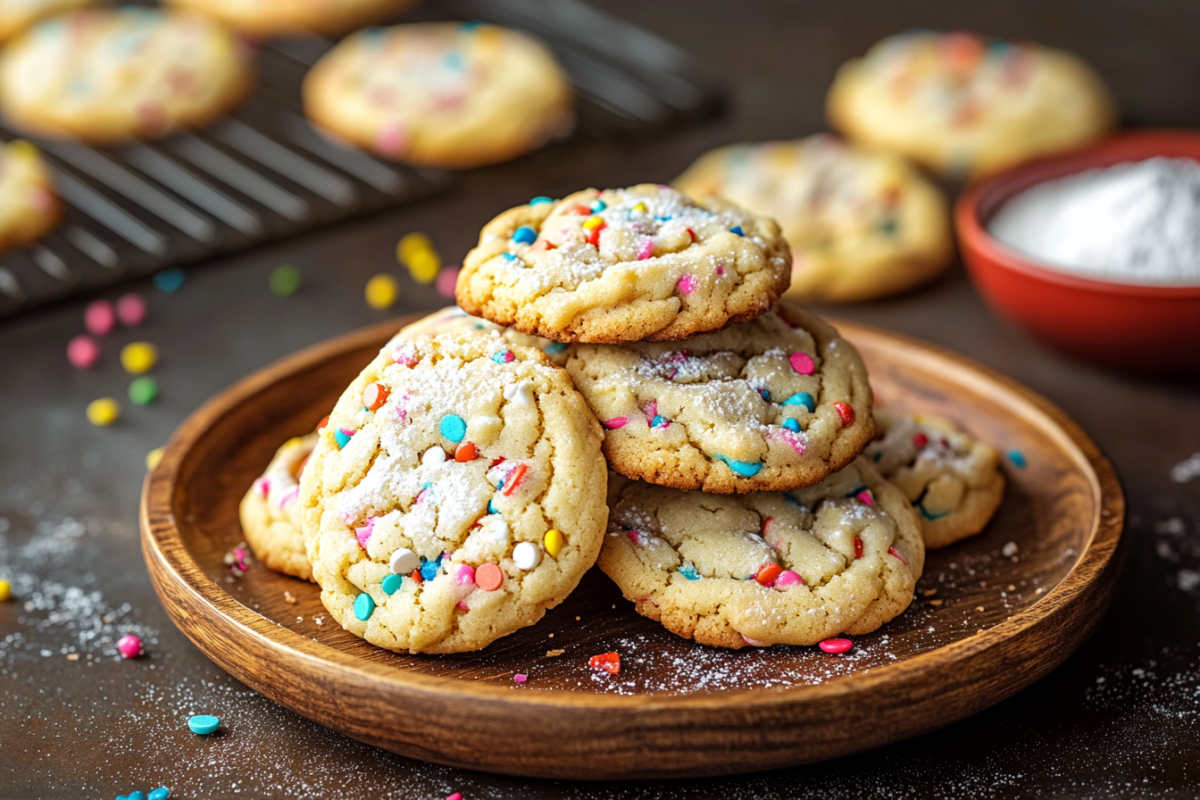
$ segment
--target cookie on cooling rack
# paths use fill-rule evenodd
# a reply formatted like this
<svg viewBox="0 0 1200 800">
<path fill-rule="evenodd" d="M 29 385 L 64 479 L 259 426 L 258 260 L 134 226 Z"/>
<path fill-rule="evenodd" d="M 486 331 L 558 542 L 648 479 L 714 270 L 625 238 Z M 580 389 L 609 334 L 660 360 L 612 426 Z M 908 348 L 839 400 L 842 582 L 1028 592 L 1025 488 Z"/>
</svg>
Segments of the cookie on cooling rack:
<svg viewBox="0 0 1200 800">
<path fill-rule="evenodd" d="M 5 0 L 0 6 L 0 42 L 6 41 L 33 23 L 46 17 L 91 4 L 95 0 Z"/>
<path fill-rule="evenodd" d="M 415 0 L 289 0 L 167 0 L 171 6 L 211 16 L 236 29 L 256 37 L 287 36 L 310 34 L 333 35 L 384 20 L 402 12 L 416 4 Z"/>
<path fill-rule="evenodd" d="M 25 245 L 37 240 L 57 224 L 61 216 L 61 205 L 54 191 L 50 172 L 35 145 L 19 140 L 0 146 L 0 253 L 12 248 Z"/>
</svg>

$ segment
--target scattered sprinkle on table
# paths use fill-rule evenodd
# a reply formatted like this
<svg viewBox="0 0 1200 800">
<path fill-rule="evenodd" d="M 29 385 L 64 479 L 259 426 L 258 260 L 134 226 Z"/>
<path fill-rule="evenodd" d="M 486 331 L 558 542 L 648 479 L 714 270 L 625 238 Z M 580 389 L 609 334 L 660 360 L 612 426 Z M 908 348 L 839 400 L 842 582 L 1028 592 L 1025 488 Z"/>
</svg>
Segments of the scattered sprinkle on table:
<svg viewBox="0 0 1200 800">
<path fill-rule="evenodd" d="M 67 348 L 67 356 L 70 363 L 78 369 L 87 369 L 93 366 L 99 359 L 101 351 L 98 343 L 90 336 L 81 334 L 71 339 Z"/>
<path fill-rule="evenodd" d="M 220 721 L 218 717 L 211 715 L 194 715 L 188 721 L 188 726 L 191 731 L 198 735 L 207 735 L 217 731 L 220 726 Z"/>
<path fill-rule="evenodd" d="M 0 580 L 0 602 L 6 602 L 12 598 L 12 586 L 10 580 Z"/>
<path fill-rule="evenodd" d="M 120 638 L 117 644 L 120 654 L 127 659 L 137 658 L 143 654 L 143 647 L 140 639 L 137 635 L 128 634 Z"/>
<path fill-rule="evenodd" d="M 1027 463 L 1025 456 L 1021 450 L 1013 449 L 1008 451 L 1007 456 L 1011 463 L 1016 467 L 1023 470 L 1026 467 Z"/>
<path fill-rule="evenodd" d="M 852 641 L 847 638 L 830 638 L 820 642 L 819 646 L 822 651 L 832 654 L 839 654 L 847 652 L 853 647 Z"/>
<path fill-rule="evenodd" d="M 95 300 L 87 306 L 84 313 L 85 326 L 89 332 L 96 336 L 104 336 L 111 332 L 116 324 L 116 316 L 112 304 L 106 300 Z"/>
<path fill-rule="evenodd" d="M 87 418 L 93 425 L 102 427 L 113 424 L 120 417 L 120 406 L 114 398 L 100 398 L 88 404 L 86 411 Z"/>
<path fill-rule="evenodd" d="M 391 307 L 396 301 L 400 293 L 400 288 L 394 277 L 384 273 L 373 276 L 367 283 L 365 290 L 365 298 L 368 305 L 375 309 L 382 310 Z"/>
<path fill-rule="evenodd" d="M 422 284 L 429 284 L 434 282 L 438 275 L 442 265 L 440 256 L 432 250 L 426 250 L 415 254 L 407 265 L 411 275 L 416 282 Z"/>
<path fill-rule="evenodd" d="M 294 295 L 300 287 L 301 277 L 299 270 L 291 265 L 282 265 L 275 268 L 270 275 L 269 283 L 272 293 L 280 297 L 288 297 Z"/>
<path fill-rule="evenodd" d="M 136 342 L 126 345 L 122 350 L 120 356 L 121 363 L 125 370 L 132 374 L 141 374 L 150 370 L 156 365 L 158 356 L 157 348 L 149 342 Z"/>
<path fill-rule="evenodd" d="M 528 679 L 528 675 L 521 673 L 517 673 L 513 675 L 513 681 L 518 684 L 524 684 Z"/>
<path fill-rule="evenodd" d="M 398 242 L 396 253 L 398 261 L 406 265 L 416 253 L 433 249 L 432 240 L 426 234 L 419 232 L 411 232 L 402 237 Z"/>
<path fill-rule="evenodd" d="M 447 796 L 444 800 L 462 800 L 462 793 L 456 792 Z"/>
<path fill-rule="evenodd" d="M 158 389 L 156 380 L 152 377 L 146 376 L 142 376 L 132 381 L 128 390 L 128 394 L 130 401 L 137 405 L 147 405 L 155 400 L 157 396 Z"/>
<path fill-rule="evenodd" d="M 161 461 L 163 453 L 163 448 L 159 447 L 152 450 L 147 453 L 145 461 L 148 470 L 153 470 Z"/>
<path fill-rule="evenodd" d="M 454 299 L 457 281 L 460 271 L 460 267 L 456 266 L 446 266 L 438 273 L 435 285 L 436 289 L 440 295 L 448 299 Z"/>
<path fill-rule="evenodd" d="M 601 654 L 593 655 L 589 660 L 588 665 L 593 669 L 606 672 L 612 675 L 616 675 L 620 673 L 620 656 L 618 652 L 610 652 Z"/>
<path fill-rule="evenodd" d="M 153 279 L 155 286 L 161 291 L 168 294 L 177 292 L 184 284 L 186 277 L 186 272 L 181 268 L 176 268 L 157 273 Z"/>
<path fill-rule="evenodd" d="M 168 800 L 170 796 L 170 788 L 163 786 L 151 791 L 148 797 L 148 800 Z"/>
<path fill-rule="evenodd" d="M 121 323 L 128 327 L 133 327 L 143 322 L 147 315 L 147 306 L 145 300 L 137 293 L 129 293 L 119 298 L 115 304 L 116 314 Z"/>
</svg>

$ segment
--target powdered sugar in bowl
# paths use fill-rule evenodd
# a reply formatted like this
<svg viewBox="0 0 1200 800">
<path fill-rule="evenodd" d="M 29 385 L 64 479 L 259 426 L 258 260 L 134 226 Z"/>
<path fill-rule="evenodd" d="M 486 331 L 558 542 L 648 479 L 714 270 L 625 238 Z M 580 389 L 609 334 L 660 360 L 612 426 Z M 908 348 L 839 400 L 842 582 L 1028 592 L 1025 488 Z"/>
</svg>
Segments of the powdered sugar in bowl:
<svg viewBox="0 0 1200 800">
<path fill-rule="evenodd" d="M 1122 134 L 1080 152 L 1033 162 L 976 184 L 963 193 L 956 206 L 956 222 L 967 267 L 978 290 L 1000 314 L 1063 349 L 1095 361 L 1138 371 L 1200 372 L 1200 134 L 1187 131 L 1144 131 Z"/>
</svg>

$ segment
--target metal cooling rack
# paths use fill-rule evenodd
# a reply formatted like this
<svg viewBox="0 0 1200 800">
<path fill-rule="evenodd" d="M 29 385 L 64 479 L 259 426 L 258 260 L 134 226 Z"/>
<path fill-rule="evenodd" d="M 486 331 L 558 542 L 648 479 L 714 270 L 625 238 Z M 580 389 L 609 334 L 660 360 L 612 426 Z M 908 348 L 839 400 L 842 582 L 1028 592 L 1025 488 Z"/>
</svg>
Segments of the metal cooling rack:
<svg viewBox="0 0 1200 800">
<path fill-rule="evenodd" d="M 253 95 L 234 115 L 202 130 L 164 139 L 104 148 L 33 138 L 48 159 L 66 209 L 62 224 L 34 246 L 0 255 L 0 317 L 165 269 L 252 247 L 327 223 L 428 196 L 453 184 L 453 173 L 402 166 L 329 142 L 310 127 L 302 114 L 299 89 L 304 73 L 334 42 L 316 37 L 267 43 L 257 55 L 259 83 Z M 574 0 L 447 0 L 414 16 L 424 19 L 481 19 L 530 32 L 551 45 L 572 81 L 577 97 L 577 137 L 596 138 L 642 134 L 708 117 L 720 111 L 720 92 L 698 64 L 685 53 L 657 37 Z M 0 138 L 11 140 L 22 135 L 0 123 Z"/>
</svg>

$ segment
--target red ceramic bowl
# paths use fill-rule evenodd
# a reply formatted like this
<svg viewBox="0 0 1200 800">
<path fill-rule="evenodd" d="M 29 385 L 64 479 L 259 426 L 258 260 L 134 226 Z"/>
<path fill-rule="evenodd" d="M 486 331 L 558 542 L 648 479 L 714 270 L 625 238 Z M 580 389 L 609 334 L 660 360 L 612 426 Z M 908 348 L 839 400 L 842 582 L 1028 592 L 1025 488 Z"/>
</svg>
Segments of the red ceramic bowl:
<svg viewBox="0 0 1200 800">
<path fill-rule="evenodd" d="M 1150 286 L 1102 281 L 1048 269 L 999 243 L 986 231 L 989 218 L 1012 196 L 1040 182 L 1088 169 L 1158 156 L 1185 157 L 1200 161 L 1200 132 L 1162 130 L 1124 133 L 1079 152 L 1029 163 L 969 187 L 956 203 L 955 219 L 965 263 L 977 289 L 999 313 L 1043 339 L 1071 353 L 1110 365 L 1143 371 L 1170 372 L 1200 372 L 1200 286 Z"/>
</svg>

